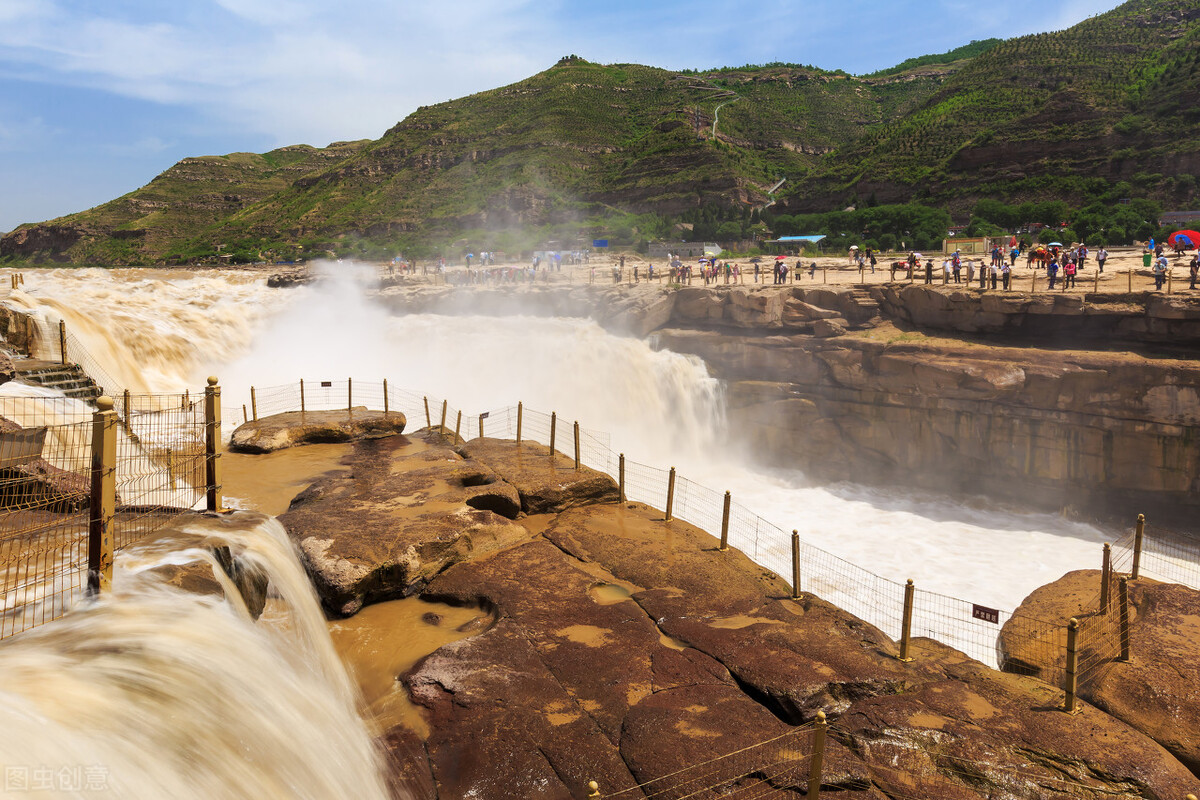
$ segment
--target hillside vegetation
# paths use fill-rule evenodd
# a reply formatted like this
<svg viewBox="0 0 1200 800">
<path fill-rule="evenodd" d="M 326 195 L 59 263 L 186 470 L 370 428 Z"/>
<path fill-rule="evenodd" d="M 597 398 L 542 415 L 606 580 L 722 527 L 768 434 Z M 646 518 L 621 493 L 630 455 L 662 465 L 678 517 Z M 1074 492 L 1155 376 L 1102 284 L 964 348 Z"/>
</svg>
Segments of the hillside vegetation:
<svg viewBox="0 0 1200 800">
<path fill-rule="evenodd" d="M 566 241 L 606 235 L 622 245 L 677 233 L 679 220 L 707 233 L 730 221 L 744 234 L 771 216 L 826 212 L 850 205 L 922 203 L 965 217 L 982 197 L 1016 203 L 1060 199 L 1078 207 L 1114 192 L 1181 206 L 1194 201 L 1200 158 L 1200 6 L 1192 0 L 1135 0 L 1065 31 L 970 44 L 949 53 L 915 58 L 863 78 L 789 63 L 679 73 L 640 65 L 598 65 L 573 56 L 522 82 L 417 110 L 376 140 L 186 159 L 135 192 L 85 212 L 17 229 L 0 241 L 0 260 L 175 264 L 226 255 L 236 260 L 344 254 L 432 253 L 456 245 L 518 250 L 547 239 Z M 788 178 L 775 198 L 768 194 L 780 178 Z"/>
</svg>

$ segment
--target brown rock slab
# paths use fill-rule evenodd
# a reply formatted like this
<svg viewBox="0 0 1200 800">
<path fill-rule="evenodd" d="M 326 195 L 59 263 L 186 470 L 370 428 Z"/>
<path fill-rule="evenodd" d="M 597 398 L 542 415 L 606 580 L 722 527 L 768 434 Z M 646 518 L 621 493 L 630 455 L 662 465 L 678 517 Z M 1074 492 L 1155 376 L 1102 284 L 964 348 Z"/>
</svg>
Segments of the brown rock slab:
<svg viewBox="0 0 1200 800">
<path fill-rule="evenodd" d="M 304 562 L 326 607 L 335 614 L 350 615 L 367 602 L 409 595 L 443 569 L 471 555 L 499 549 L 528 538 L 527 530 L 503 517 L 518 514 L 517 492 L 483 464 L 466 459 L 447 447 L 429 447 L 398 436 L 360 441 L 347 461 L 350 471 L 321 478 L 298 496 L 280 520 L 300 548 Z"/>
<path fill-rule="evenodd" d="M 476 561 L 455 565 L 430 583 L 424 596 L 460 603 L 486 603 L 503 619 L 513 619 L 556 680 L 566 688 L 611 741 L 616 742 L 625 716 L 631 706 L 653 692 L 655 680 L 654 659 L 661 653 L 666 659 L 677 654 L 661 641 L 662 634 L 638 604 L 629 599 L 612 602 L 591 591 L 598 582 L 596 576 L 582 569 L 576 560 L 548 542 L 540 539 Z M 722 681 L 728 685 L 733 681 L 711 663 L 677 665 L 672 677 L 678 682 L 690 676 L 705 682 Z"/>
<path fill-rule="evenodd" d="M 617 502 L 619 498 L 619 488 L 616 482 L 607 474 L 585 467 L 574 470 L 574 459 L 557 452 L 551 460 L 549 447 L 532 442 L 524 442 L 519 445 L 512 441 L 484 438 L 477 438 L 463 445 L 459 451 L 464 457 L 487 465 L 506 482 L 516 488 L 520 496 L 521 510 L 528 514 L 556 513 L 575 506 Z M 570 437 L 570 428 L 563 430 L 563 437 Z"/>
<path fill-rule="evenodd" d="M 792 601 L 788 584 L 735 550 L 720 553 L 715 539 L 691 525 L 676 520 L 665 524 L 660 512 L 638 503 L 611 506 L 574 509 L 561 515 L 546 530 L 545 536 L 581 559 L 598 561 L 619 578 L 645 588 L 633 596 L 666 634 L 713 657 L 782 718 L 795 724 L 810 719 L 818 710 L 841 711 L 857 697 L 901 691 L 912 678 L 912 671 L 895 660 L 896 645 L 874 627 L 808 593 L 800 601 Z"/>
<path fill-rule="evenodd" d="M 356 407 L 350 413 L 345 410 L 329 411 L 290 412 L 261 418 L 238 426 L 231 438 L 229 448 L 236 452 L 265 453 L 304 444 L 349 442 L 365 438 L 374 438 L 402 433 L 406 424 L 405 414 L 398 412 L 369 411 L 364 407 Z"/>
<path fill-rule="evenodd" d="M 647 796 L 686 797 L 693 793 L 705 797 L 733 794 L 739 789 L 759 784 L 759 775 L 744 775 L 751 761 L 774 765 L 772 783 L 779 787 L 806 787 L 809 763 L 784 742 L 763 745 L 789 732 L 792 728 L 749 699 L 738 687 L 730 685 L 699 684 L 660 691 L 643 699 L 627 714 L 621 734 L 620 754 L 639 783 L 648 783 Z M 679 778 L 674 774 L 697 765 L 706 765 Z M 739 757 L 720 757 L 753 748 Z M 704 790 L 719 786 L 710 793 Z"/>
<path fill-rule="evenodd" d="M 1130 601 L 1134 608 L 1130 637 L 1131 658 L 1129 662 L 1114 661 L 1086 676 L 1080 693 L 1086 699 L 1159 743 L 1200 777 L 1200 662 L 1197 658 L 1197 644 L 1200 640 L 1200 593 L 1185 586 L 1139 581 L 1131 584 Z M 1102 651 L 1092 656 L 1092 652 L 1085 653 L 1081 659 L 1102 658 L 1109 654 Z"/>
<path fill-rule="evenodd" d="M 589 780 L 596 780 L 611 793 L 636 784 L 611 741 L 585 707 L 551 671 L 520 622 L 508 617 L 484 634 L 439 648 L 406 677 L 414 702 L 427 710 L 431 731 L 426 747 L 440 798 L 583 797 Z"/>
<path fill-rule="evenodd" d="M 1092 798 L 1099 796 L 1174 798 L 1195 790 L 1196 778 L 1157 744 L 1122 722 L 1086 705 L 1077 716 L 1060 712 L 1062 693 L 1031 678 L 997 672 L 933 642 L 925 642 L 922 651 L 939 661 L 947 679 L 922 684 L 904 693 L 866 698 L 853 704 L 835 724 L 836 736 L 867 764 L 873 783 L 889 797 L 919 797 L 931 800 L 988 797 L 1022 798 L 1069 797 Z"/>
</svg>

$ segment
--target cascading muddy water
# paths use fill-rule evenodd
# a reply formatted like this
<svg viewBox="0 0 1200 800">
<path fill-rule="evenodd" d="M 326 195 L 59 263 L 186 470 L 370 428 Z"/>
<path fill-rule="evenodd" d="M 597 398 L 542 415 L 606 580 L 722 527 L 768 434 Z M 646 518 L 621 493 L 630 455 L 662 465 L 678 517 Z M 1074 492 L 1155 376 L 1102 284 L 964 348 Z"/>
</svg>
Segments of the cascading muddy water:
<svg viewBox="0 0 1200 800">
<path fill-rule="evenodd" d="M 228 519 L 210 521 L 118 559 L 115 593 L 48 626 L 31 631 L 0 646 L 0 747 L 9 791 L 28 790 L 39 796 L 90 796 L 101 791 L 117 797 L 206 798 L 218 797 L 379 798 L 387 797 L 379 756 L 355 708 L 355 693 L 332 646 L 318 602 L 279 522 L 257 514 L 240 514 Z M 273 598 L 269 617 L 254 623 L 233 586 L 225 581 L 226 600 L 185 592 L 166 585 L 154 567 L 200 558 L 211 560 L 206 547 L 228 546 L 246 568 L 269 576 Z"/>
<path fill-rule="evenodd" d="M 264 281 L 230 273 L 157 280 L 140 271 L 47 272 L 29 281 L 31 302 L 69 306 L 93 296 L 107 297 L 110 318 L 129 320 L 146 313 L 144 326 L 176 342 L 195 341 L 202 345 L 154 350 L 135 323 L 101 326 L 121 360 L 136 365 L 140 346 L 159 353 L 156 374 L 186 377 L 195 385 L 208 373 L 220 375 L 227 404 L 240 412 L 251 384 L 263 387 L 306 379 L 388 381 L 395 387 L 426 392 L 473 413 L 524 402 L 528 408 L 579 420 L 584 427 L 612 433 L 612 448 L 653 467 L 677 466 L 681 474 L 718 491 L 732 489 L 735 499 L 785 530 L 796 528 L 811 543 L 899 583 L 911 577 L 923 588 L 999 608 L 1014 608 L 1030 590 L 1070 570 L 1095 565 L 1105 532 L 1046 513 L 1030 514 L 905 491 L 866 489 L 849 485 L 820 486 L 791 471 L 765 468 L 733 446 L 737 431 L 726 432 L 721 389 L 699 360 L 653 349 L 641 340 L 613 336 L 588 320 L 525 316 L 390 315 L 364 293 L 375 271 L 334 264 L 321 283 L 299 289 L 269 290 Z"/>
<path fill-rule="evenodd" d="M 111 269 L 31 270 L 26 287 L 9 294 L 8 303 L 55 328 L 60 318 L 94 359 L 121 384 L 119 388 L 139 392 L 181 392 L 184 388 L 202 385 L 210 367 L 226 363 L 244 351 L 261 325 L 273 312 L 268 298 L 279 293 L 268 292 L 263 275 L 247 272 L 229 271 L 194 273 L 167 270 Z M 301 296 L 309 290 L 302 288 L 295 293 Z"/>
</svg>

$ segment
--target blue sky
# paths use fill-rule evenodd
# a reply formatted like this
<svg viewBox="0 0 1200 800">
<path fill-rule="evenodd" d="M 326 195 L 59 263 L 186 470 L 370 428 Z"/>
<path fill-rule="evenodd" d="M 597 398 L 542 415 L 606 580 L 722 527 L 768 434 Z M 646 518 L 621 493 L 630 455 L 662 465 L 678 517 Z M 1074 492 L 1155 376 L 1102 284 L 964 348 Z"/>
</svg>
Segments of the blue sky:
<svg viewBox="0 0 1200 800">
<path fill-rule="evenodd" d="M 731 0 L 536 0 L 339 0 L 0 0 L 0 230 L 80 211 L 136 189 L 183 157 L 243 151 L 260 152 L 288 144 L 376 138 L 415 108 L 520 80 L 572 53 L 603 63 L 632 62 L 677 69 L 785 61 L 863 73 L 893 65 L 909 57 L 945 51 L 973 40 L 1060 29 L 1117 6 L 1117 0 L 766 0 L 754 3 Z"/>
</svg>

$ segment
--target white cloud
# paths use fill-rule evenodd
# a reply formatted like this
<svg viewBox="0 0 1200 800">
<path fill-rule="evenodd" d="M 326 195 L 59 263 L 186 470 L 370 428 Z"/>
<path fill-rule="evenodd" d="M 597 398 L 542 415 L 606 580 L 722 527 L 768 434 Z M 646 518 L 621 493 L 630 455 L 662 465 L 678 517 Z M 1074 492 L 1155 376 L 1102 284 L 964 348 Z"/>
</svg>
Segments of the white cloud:
<svg viewBox="0 0 1200 800">
<path fill-rule="evenodd" d="M 38 116 L 19 118 L 15 115 L 0 113 L 0 152 L 12 152 L 33 151 L 49 140 L 62 132 L 48 125 L 42 117 Z"/>
<path fill-rule="evenodd" d="M 418 106 L 516 80 L 554 61 L 538 43 L 549 40 L 542 13 L 526 0 L 470 0 L 454 5 L 399 5 L 381 0 L 363 0 L 345 5 L 259 0 L 216 0 L 204 19 L 185 25 L 178 20 L 130 21 L 119 16 L 119 7 L 63 2 L 45 3 L 40 14 L 22 13 L 0 32 L 0 60 L 42 81 L 98 89 L 154 102 L 195 106 L 209 114 L 274 138 L 281 144 L 304 140 L 318 145 L 339 138 L 375 137 Z"/>
</svg>

